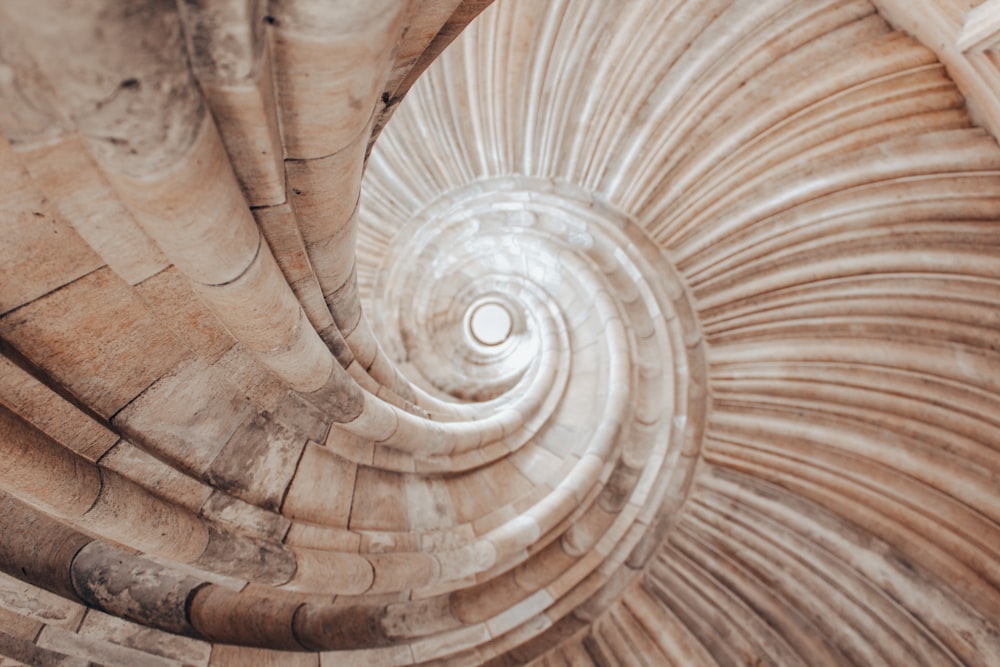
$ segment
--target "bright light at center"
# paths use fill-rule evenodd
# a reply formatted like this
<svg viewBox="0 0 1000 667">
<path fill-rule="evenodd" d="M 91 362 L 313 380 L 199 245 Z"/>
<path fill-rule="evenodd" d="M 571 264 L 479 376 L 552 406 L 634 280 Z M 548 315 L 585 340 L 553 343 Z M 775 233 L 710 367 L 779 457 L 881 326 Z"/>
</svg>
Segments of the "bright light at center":
<svg viewBox="0 0 1000 667">
<path fill-rule="evenodd" d="M 512 319 L 508 310 L 499 304 L 490 302 L 480 305 L 472 313 L 469 324 L 472 335 L 481 344 L 490 346 L 497 345 L 508 339 L 512 329 Z"/>
</svg>

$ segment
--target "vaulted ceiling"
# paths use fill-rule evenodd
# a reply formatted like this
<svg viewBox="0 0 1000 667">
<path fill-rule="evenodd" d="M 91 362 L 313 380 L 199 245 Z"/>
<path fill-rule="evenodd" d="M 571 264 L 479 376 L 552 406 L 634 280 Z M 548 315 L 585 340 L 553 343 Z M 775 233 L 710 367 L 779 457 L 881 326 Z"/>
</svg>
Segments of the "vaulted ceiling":
<svg viewBox="0 0 1000 667">
<path fill-rule="evenodd" d="M 1000 665 L 1000 130 L 1000 3 L 963 0 L 530 0 L 292 1 L 12 0 L 0 8 L 0 665 L 248 665 L 962 665 Z"/>
</svg>

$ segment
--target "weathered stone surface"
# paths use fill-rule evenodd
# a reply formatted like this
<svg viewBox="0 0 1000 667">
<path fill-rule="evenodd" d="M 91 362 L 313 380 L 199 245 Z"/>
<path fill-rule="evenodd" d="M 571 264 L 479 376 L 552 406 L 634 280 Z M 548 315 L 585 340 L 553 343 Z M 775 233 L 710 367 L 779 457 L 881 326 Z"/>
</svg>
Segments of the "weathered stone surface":
<svg viewBox="0 0 1000 667">
<path fill-rule="evenodd" d="M 0 484 L 15 496 L 29 503 L 42 506 L 59 516 L 66 518 L 81 516 L 93 506 L 102 488 L 102 482 L 97 467 L 57 443 L 4 406 L 0 406 Z"/>
<path fill-rule="evenodd" d="M 208 471 L 208 479 L 214 487 L 234 495 L 247 502 L 275 511 L 280 508 L 305 446 L 305 439 L 273 418 L 269 413 L 258 413 L 247 417 L 235 431 L 226 445 L 212 463 Z"/>
<path fill-rule="evenodd" d="M 286 426 L 293 429 L 315 442 L 324 442 L 331 428 L 331 420 L 324 410 L 314 403 L 304 400 L 297 392 L 289 391 L 285 395 L 284 399 L 279 402 L 273 411 L 274 418 Z"/>
<path fill-rule="evenodd" d="M 288 161 L 287 168 L 291 202 L 298 217 L 303 220 L 300 227 L 310 261 L 324 295 L 328 295 L 344 284 L 352 269 L 352 258 L 357 228 L 356 210 L 360 193 L 362 172 L 357 163 L 364 150 L 364 142 L 360 136 L 346 148 L 330 156 L 318 159 Z"/>
<path fill-rule="evenodd" d="M 43 624 L 65 628 L 71 631 L 79 626 L 87 609 L 81 604 L 33 585 L 4 573 L 0 573 L 0 608 L 30 624 L 37 623 L 39 627 Z M 30 639 L 37 635 L 37 631 Z"/>
<path fill-rule="evenodd" d="M 0 356 L 0 401 L 55 441 L 92 461 L 97 460 L 118 440 L 118 436 L 105 426 L 72 404 L 61 395 L 5 356 Z"/>
<path fill-rule="evenodd" d="M 294 519 L 343 528 L 347 527 L 355 494 L 355 477 L 358 465 L 344 459 L 328 449 L 308 441 L 282 506 L 282 513 Z"/>
<path fill-rule="evenodd" d="M 0 313 L 5 313 L 46 294 L 101 267 L 104 263 L 73 229 L 68 225 L 33 182 L 6 141 L 0 138 L 0 259 Z"/>
<path fill-rule="evenodd" d="M 11 657 L 14 661 L 12 665 L 28 665 L 40 667 L 90 667 L 91 663 L 86 658 L 70 655 L 40 647 L 31 641 L 19 638 L 0 631 L 0 654 Z"/>
<path fill-rule="evenodd" d="M 194 561 L 204 550 L 209 538 L 207 527 L 192 511 L 154 495 L 138 484 L 110 470 L 100 470 L 101 486 L 100 493 L 90 509 L 77 520 L 83 528 L 126 546 L 184 563 Z"/>
<path fill-rule="evenodd" d="M 73 561 L 72 576 L 74 591 L 89 605 L 106 612 L 124 617 L 169 632 L 191 636 L 194 632 L 187 618 L 186 607 L 189 597 L 204 582 L 176 573 L 165 567 L 95 540 L 79 551 Z"/>
<path fill-rule="evenodd" d="M 296 569 L 294 577 L 282 587 L 289 591 L 325 595 L 359 596 L 370 590 L 374 580 L 374 572 L 371 562 L 359 554 L 334 552 L 297 546 L 289 548 L 295 555 Z"/>
<path fill-rule="evenodd" d="M 389 641 L 380 627 L 379 620 L 383 612 L 380 608 L 343 605 L 335 605 L 315 606 L 306 604 L 295 614 L 295 633 L 306 647 L 315 650 L 327 650 L 335 648 L 348 650 L 366 647 L 387 645 Z"/>
<path fill-rule="evenodd" d="M 264 510 L 254 505 L 248 504 L 226 493 L 215 490 L 201 508 L 201 515 L 210 520 L 255 537 L 259 537 L 276 542 L 282 542 L 292 524 L 289 519 L 278 513 Z"/>
<path fill-rule="evenodd" d="M 237 429 L 253 413 L 250 404 L 240 392 L 202 362 L 194 361 L 157 381 L 116 416 L 113 422 L 122 432 L 146 449 L 189 470 L 200 472 L 206 471 Z"/>
<path fill-rule="evenodd" d="M 186 665 L 207 665 L 212 647 L 208 642 L 165 632 L 98 611 L 94 609 L 89 609 L 77 633 L 82 637 L 108 642 L 149 654 L 177 661 Z M 134 655 L 131 659 L 141 662 L 141 655 Z"/>
<path fill-rule="evenodd" d="M 378 102 L 402 24 L 405 7 L 391 2 L 377 2 L 362 9 L 337 7 L 313 3 L 290 3 L 272 7 L 272 31 L 279 116 L 287 156 L 296 159 L 321 157 L 337 152 L 358 135 L 369 120 Z"/>
<path fill-rule="evenodd" d="M 157 379 L 181 362 L 187 353 L 172 334 L 162 329 L 133 290 L 105 267 L 93 272 L 23 307 L 0 318 L 0 335 L 11 342 L 26 356 L 104 417 L 110 417 Z M 135 349 L 141 349 L 143 354 L 131 354 Z"/>
<path fill-rule="evenodd" d="M 205 3 L 188 1 L 179 4 L 192 69 L 198 79 L 221 135 L 235 172 L 249 203 L 253 206 L 277 204 L 284 200 L 283 156 L 275 104 L 270 58 L 268 54 L 265 15 L 268 3 L 262 1 Z"/>
<path fill-rule="evenodd" d="M 286 599 L 280 599 L 263 594 L 262 590 L 248 588 L 239 593 L 218 586 L 210 585 L 197 590 L 190 602 L 190 616 L 192 624 L 199 634 L 221 644 L 234 644 L 243 646 L 264 647 L 282 650 L 303 650 L 292 630 L 293 618 L 300 604 Z M 213 650 L 212 665 L 216 661 Z"/>
<path fill-rule="evenodd" d="M 285 584 L 294 576 L 297 570 L 296 558 L 293 552 L 279 543 L 214 528 L 210 529 L 208 543 L 203 552 L 194 565 L 223 575 L 249 580 L 265 585 L 274 586 Z"/>
<path fill-rule="evenodd" d="M 357 418 L 362 412 L 366 394 L 353 378 L 338 364 L 334 364 L 328 380 L 324 386 L 314 391 L 308 392 L 300 392 L 302 398 L 327 409 L 331 421 L 341 423 L 349 422 Z"/>
<path fill-rule="evenodd" d="M 214 362 L 235 344 L 235 340 L 218 319 L 206 306 L 191 287 L 190 281 L 174 267 L 170 267 L 148 278 L 136 286 L 137 291 L 159 320 L 193 351 L 208 363 Z"/>
<path fill-rule="evenodd" d="M 0 80 L 0 131 L 12 144 L 46 143 L 70 131 L 72 125 L 59 108 L 55 92 L 41 71 L 35 59 L 27 50 L 23 41 L 24 37 L 16 26 L 6 21 L 0 21 L 0 67 L 3 75 Z"/>
<path fill-rule="evenodd" d="M 211 487 L 196 479 L 165 463 L 160 459 L 122 439 L 100 459 L 100 468 L 115 472 L 142 486 L 157 496 L 183 507 L 197 513 L 213 491 Z"/>
<path fill-rule="evenodd" d="M 55 628 L 46 627 L 37 639 L 37 645 L 42 648 L 70 655 L 77 659 L 85 659 L 91 662 L 87 664 L 118 664 L 122 665 L 135 664 L 149 665 L 149 667 L 181 667 L 181 662 L 144 651 L 130 648 L 98 638 L 78 634 Z"/>
<path fill-rule="evenodd" d="M 59 105 L 91 141 L 101 160 L 116 163 L 131 173 L 148 174 L 167 167 L 192 144 L 205 111 L 188 69 L 179 16 L 173 3 L 134 3 L 108 5 L 92 4 L 77 6 L 55 4 L 42 7 L 28 3 L 7 5 L 6 19 L 20 28 L 30 30 L 33 39 L 25 40 L 25 48 L 36 58 L 39 68 L 57 93 Z M 115 47 L 99 52 L 90 49 L 89 44 L 106 39 Z"/>
<path fill-rule="evenodd" d="M 365 491 L 355 494 L 354 504 L 351 511 L 350 528 L 354 530 L 401 531 L 405 532 L 408 522 L 404 489 L 404 479 L 402 475 L 366 466 L 357 466 L 355 487 Z"/>
<path fill-rule="evenodd" d="M 226 86 L 203 84 L 203 90 L 243 193 L 251 206 L 266 206 L 280 204 L 286 200 L 283 163 L 276 111 L 272 103 L 274 94 L 270 60 L 264 60 L 257 80 L 248 85 Z"/>
<path fill-rule="evenodd" d="M 257 406 L 261 409 L 274 412 L 288 391 L 287 386 L 242 345 L 236 344 L 212 366 L 235 386 Z"/>
<path fill-rule="evenodd" d="M 37 187 L 53 202 L 62 216 L 113 271 L 130 284 L 135 285 L 168 267 L 170 263 L 122 204 L 92 158 L 80 134 L 73 133 L 57 142 L 18 148 L 17 154 L 28 170 Z"/>
<path fill-rule="evenodd" d="M 283 203 L 279 205 L 254 209 L 254 216 L 283 273 L 303 307 L 311 323 L 317 331 L 321 333 L 334 322 L 323 298 L 323 294 L 306 250 L 302 235 L 298 227 L 296 211 L 290 203 Z"/>
<path fill-rule="evenodd" d="M 0 570 L 23 581 L 72 600 L 78 598 L 70 580 L 70 565 L 78 550 L 93 540 L 26 505 L 4 493 L 0 497 L 0 534 L 8 537 L 0 542 Z M 72 608 L 62 608 L 57 618 L 64 619 L 73 614 Z M 39 600 L 48 601 L 48 596 L 40 595 Z"/>
<path fill-rule="evenodd" d="M 33 641 L 43 627 L 43 623 L 15 611 L 11 611 L 3 606 L 4 600 L 0 599 L 0 626 L 7 635 L 19 639 Z"/>
<path fill-rule="evenodd" d="M 258 665 L 262 667 L 319 667 L 319 657 L 312 653 L 283 651 L 257 648 L 246 646 L 238 646 L 223 644 L 214 644 L 209 665 L 213 667 L 241 667 L 249 664 Z"/>
</svg>

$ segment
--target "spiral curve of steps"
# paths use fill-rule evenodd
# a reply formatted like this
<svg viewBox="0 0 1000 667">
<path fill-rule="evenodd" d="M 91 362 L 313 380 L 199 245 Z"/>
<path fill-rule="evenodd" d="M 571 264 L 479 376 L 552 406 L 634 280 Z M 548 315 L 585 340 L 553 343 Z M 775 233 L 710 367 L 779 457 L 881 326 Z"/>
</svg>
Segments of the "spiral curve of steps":
<svg viewBox="0 0 1000 667">
<path fill-rule="evenodd" d="M 413 2 L 30 3 L 0 7 L 0 171 L 0 363 L 0 664 L 269 665 L 984 665 L 1000 664 L 1000 153 L 993 130 L 1000 113 L 981 92 L 1000 71 L 994 52 L 967 56 L 930 44 L 922 20 L 979 3 L 824 0 L 439 1 Z"/>
</svg>

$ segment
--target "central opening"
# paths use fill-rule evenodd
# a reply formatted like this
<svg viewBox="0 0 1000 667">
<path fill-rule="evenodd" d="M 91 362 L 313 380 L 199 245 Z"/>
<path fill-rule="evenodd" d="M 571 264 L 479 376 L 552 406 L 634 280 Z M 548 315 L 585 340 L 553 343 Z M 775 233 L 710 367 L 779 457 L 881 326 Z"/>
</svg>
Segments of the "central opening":
<svg viewBox="0 0 1000 667">
<path fill-rule="evenodd" d="M 512 318 L 508 310 L 499 303 L 488 302 L 475 307 L 469 320 L 469 328 L 474 339 L 483 345 L 492 346 L 497 345 L 508 339 L 512 329 Z"/>
</svg>

